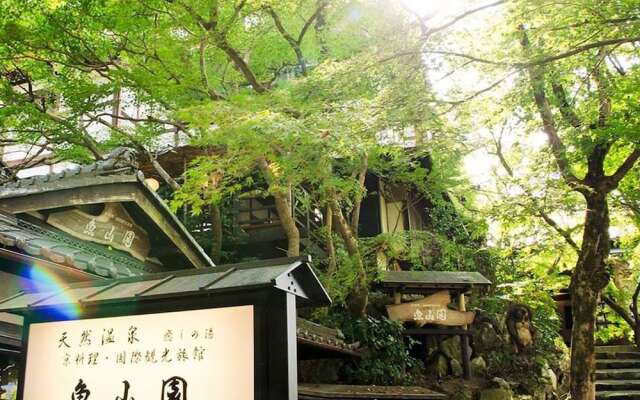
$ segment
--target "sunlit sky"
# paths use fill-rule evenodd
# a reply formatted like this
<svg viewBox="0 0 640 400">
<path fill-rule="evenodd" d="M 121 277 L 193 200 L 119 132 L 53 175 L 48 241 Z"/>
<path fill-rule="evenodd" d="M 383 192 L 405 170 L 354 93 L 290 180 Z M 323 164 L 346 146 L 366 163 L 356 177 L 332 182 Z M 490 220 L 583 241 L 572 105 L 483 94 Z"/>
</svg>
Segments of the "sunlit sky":
<svg viewBox="0 0 640 400">
<path fill-rule="evenodd" d="M 402 6 L 425 19 L 428 25 L 438 26 L 449 21 L 454 17 L 470 9 L 486 4 L 491 1 L 482 2 L 469 0 L 397 0 Z M 488 154 L 485 150 L 476 150 L 464 160 L 464 170 L 471 181 L 475 184 L 481 186 L 492 185 L 491 173 L 499 166 L 496 157 Z M 441 80 L 436 76 L 431 78 L 433 87 L 438 93 L 445 94 L 455 84 L 464 86 L 473 87 L 483 80 L 475 70 L 465 70 Z M 470 136 L 478 138 L 483 135 L 489 135 L 487 130 L 472 132 Z M 492 13 L 498 11 L 495 9 L 487 9 L 481 13 Z M 466 27 L 473 23 L 473 17 L 465 21 Z M 513 138 L 505 137 L 505 141 L 513 141 Z M 510 143 L 505 143 L 507 148 Z"/>
<path fill-rule="evenodd" d="M 422 16 L 427 17 L 433 16 L 439 18 L 457 14 L 465 9 L 471 2 L 463 0 L 398 0 L 401 4 Z"/>
</svg>

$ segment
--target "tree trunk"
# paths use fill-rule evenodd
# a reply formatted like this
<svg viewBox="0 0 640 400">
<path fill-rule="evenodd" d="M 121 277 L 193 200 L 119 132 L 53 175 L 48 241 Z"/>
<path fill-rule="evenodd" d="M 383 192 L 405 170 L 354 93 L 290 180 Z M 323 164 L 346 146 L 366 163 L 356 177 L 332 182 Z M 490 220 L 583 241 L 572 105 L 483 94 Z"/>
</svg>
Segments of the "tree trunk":
<svg viewBox="0 0 640 400">
<path fill-rule="evenodd" d="M 329 50 L 325 34 L 326 27 L 327 23 L 326 19 L 325 8 L 320 6 L 326 0 L 318 0 L 318 7 L 321 8 L 316 19 L 315 24 L 315 29 L 316 39 L 319 45 L 320 55 L 321 59 L 327 58 L 329 54 Z"/>
<path fill-rule="evenodd" d="M 274 199 L 277 212 L 283 229 L 288 240 L 287 256 L 292 257 L 297 257 L 300 253 L 300 232 L 296 225 L 293 213 L 291 202 L 287 193 L 283 193 L 280 187 L 277 187 L 273 174 L 266 159 L 263 157 L 257 160 L 257 164 L 269 186 L 269 190 Z"/>
<path fill-rule="evenodd" d="M 332 276 L 336 272 L 337 268 L 336 253 L 335 246 L 333 238 L 333 209 L 330 203 L 327 207 L 326 216 L 326 220 L 327 240 L 326 244 L 328 255 L 328 267 L 327 271 L 328 275 Z"/>
<path fill-rule="evenodd" d="M 366 154 L 363 158 L 361 167 L 358 173 L 358 180 L 359 188 L 362 192 L 355 198 L 351 219 L 351 229 L 353 233 L 356 238 L 358 237 L 358 233 L 360 217 L 361 206 L 363 200 L 366 195 L 366 188 L 365 184 L 366 176 L 368 169 L 368 157 Z"/>
<path fill-rule="evenodd" d="M 210 256 L 215 263 L 219 263 L 220 262 L 222 247 L 222 220 L 221 213 L 219 205 L 215 204 L 211 204 L 210 207 L 211 236 L 212 242 L 211 247 Z"/>
<path fill-rule="evenodd" d="M 300 256 L 300 235 L 299 230 L 296 225 L 295 220 L 292 215 L 291 203 L 288 196 L 284 195 L 281 193 L 274 193 L 273 195 L 277 211 L 283 228 L 287 237 L 288 241 L 287 256 L 292 257 Z"/>
<path fill-rule="evenodd" d="M 587 202 L 587 208 L 584 231 L 580 255 L 572 276 L 570 289 L 572 301 L 573 321 L 571 352 L 571 394 L 573 400 L 595 400 L 595 343 L 594 334 L 598 302 L 600 294 L 608 282 L 609 278 L 606 267 L 606 260 L 609 253 L 609 214 L 606 194 L 592 192 L 585 195 Z"/>
<path fill-rule="evenodd" d="M 358 242 L 350 227 L 349 223 L 345 217 L 335 197 L 331 201 L 336 229 L 341 236 L 344 242 L 348 253 L 354 265 L 357 275 L 352 288 L 347 298 L 347 306 L 351 314 L 355 317 L 361 317 L 364 315 L 368 301 L 368 288 L 367 275 L 359 248 Z"/>
<path fill-rule="evenodd" d="M 216 33 L 214 36 L 215 42 L 218 48 L 225 52 L 229 58 L 234 64 L 239 71 L 247 80 L 254 90 L 258 93 L 264 93 L 268 90 L 264 85 L 260 83 L 247 63 L 242 57 L 238 51 L 230 45 L 225 37 Z"/>
</svg>

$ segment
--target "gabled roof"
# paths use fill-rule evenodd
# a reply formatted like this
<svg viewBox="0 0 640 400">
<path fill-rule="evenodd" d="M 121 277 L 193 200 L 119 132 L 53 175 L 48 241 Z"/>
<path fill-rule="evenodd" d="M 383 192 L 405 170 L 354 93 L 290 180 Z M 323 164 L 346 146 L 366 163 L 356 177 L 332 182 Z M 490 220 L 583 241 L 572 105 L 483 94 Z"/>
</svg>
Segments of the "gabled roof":
<svg viewBox="0 0 640 400">
<path fill-rule="evenodd" d="M 470 289 L 474 286 L 486 286 L 491 285 L 491 282 L 478 272 L 458 271 L 385 271 L 378 285 L 383 289 L 389 289 L 401 291 L 405 293 L 448 289 L 458 291 L 465 291 Z"/>
<path fill-rule="evenodd" d="M 133 208 L 137 215 L 146 222 L 145 228 L 154 239 L 163 241 L 163 248 L 176 247 L 184 259 L 183 266 L 199 268 L 213 266 L 213 262 L 164 202 L 146 183 L 144 175 L 136 169 L 135 156 L 129 149 L 116 149 L 107 159 L 88 165 L 75 167 L 61 172 L 21 179 L 0 186 L 0 210 L 13 214 L 43 211 L 95 204 L 116 203 L 126 204 Z"/>
<path fill-rule="evenodd" d="M 110 305 L 140 303 L 151 303 L 160 299 L 173 298 L 184 298 L 262 288 L 272 288 L 292 293 L 298 297 L 298 306 L 313 306 L 329 305 L 331 300 L 311 268 L 309 259 L 280 259 L 277 265 L 250 266 L 236 265 L 194 270 L 189 270 L 173 273 L 151 274 L 129 278 L 93 281 L 74 284 L 56 291 L 48 292 L 22 292 L 10 298 L 0 301 L 0 312 L 10 312 L 20 314 L 28 312 L 69 306 L 86 307 L 98 307 L 106 304 Z"/>
<path fill-rule="evenodd" d="M 43 224 L 36 224 L 17 217 L 0 212 L 0 247 L 9 250 L 15 249 L 30 256 L 100 276 L 111 278 L 129 277 L 140 275 L 148 271 L 144 263 L 124 252 L 77 239 L 61 231 Z"/>
</svg>

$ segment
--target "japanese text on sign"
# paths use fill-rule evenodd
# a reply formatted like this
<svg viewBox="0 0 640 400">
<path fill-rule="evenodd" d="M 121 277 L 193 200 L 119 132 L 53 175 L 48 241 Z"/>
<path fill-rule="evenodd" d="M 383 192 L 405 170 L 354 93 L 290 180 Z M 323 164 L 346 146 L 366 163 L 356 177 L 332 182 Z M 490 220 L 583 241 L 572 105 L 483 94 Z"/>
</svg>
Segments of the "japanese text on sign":
<svg viewBox="0 0 640 400">
<path fill-rule="evenodd" d="M 189 398 L 222 398 L 232 400 L 254 400 L 253 371 L 253 306 L 242 306 L 212 309 L 130 316 L 30 324 L 25 383 L 24 400 L 40 400 L 44 398 L 54 398 L 78 400 L 157 400 L 160 394 L 162 400 L 187 400 L 187 391 Z"/>
</svg>

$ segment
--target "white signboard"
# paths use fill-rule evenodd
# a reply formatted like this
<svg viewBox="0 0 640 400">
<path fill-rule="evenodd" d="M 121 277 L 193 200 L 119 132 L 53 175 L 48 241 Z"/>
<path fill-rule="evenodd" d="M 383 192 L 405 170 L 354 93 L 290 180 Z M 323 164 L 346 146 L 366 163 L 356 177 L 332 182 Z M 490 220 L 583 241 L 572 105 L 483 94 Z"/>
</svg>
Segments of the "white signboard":
<svg viewBox="0 0 640 400">
<path fill-rule="evenodd" d="M 208 399 L 231 400 L 254 400 L 254 325 L 252 305 L 211 309 L 43 323 L 30 324 L 25 380 L 24 400 L 159 400 L 203 400 Z"/>
</svg>

